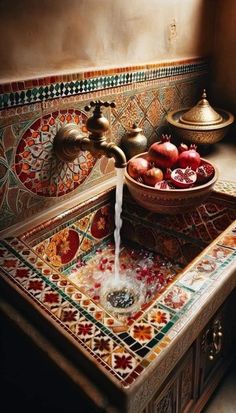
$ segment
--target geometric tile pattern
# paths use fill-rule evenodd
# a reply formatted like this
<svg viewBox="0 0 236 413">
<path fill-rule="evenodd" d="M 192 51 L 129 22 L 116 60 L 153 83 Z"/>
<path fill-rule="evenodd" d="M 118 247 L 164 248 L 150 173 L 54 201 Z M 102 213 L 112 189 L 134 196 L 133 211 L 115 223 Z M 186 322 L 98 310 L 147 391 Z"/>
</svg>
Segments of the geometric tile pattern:
<svg viewBox="0 0 236 413">
<path fill-rule="evenodd" d="M 61 202 L 73 196 L 79 195 L 89 188 L 98 187 L 100 183 L 114 175 L 114 162 L 104 156 L 96 161 L 89 152 L 81 151 L 78 158 L 73 162 L 67 164 L 56 159 L 52 149 L 52 142 L 57 130 L 62 124 L 70 122 L 80 123 L 82 130 L 86 119 L 83 108 L 93 99 L 113 100 L 117 106 L 103 112 L 110 122 L 110 130 L 106 136 L 118 145 L 132 123 L 136 122 L 143 130 L 149 144 L 159 139 L 161 133 L 167 131 L 165 117 L 168 111 L 181 107 L 195 104 L 204 85 L 207 73 L 207 60 L 195 59 L 194 60 L 165 63 L 92 72 L 71 76 L 64 75 L 59 78 L 53 77 L 10 84 L 0 85 L 0 91 L 5 94 L 3 108 L 0 112 L 0 217 L 0 229 L 6 228 L 35 214 L 54 206 L 56 200 Z"/>
<path fill-rule="evenodd" d="M 151 365 L 168 346 L 178 332 L 187 316 L 189 310 L 194 307 L 209 286 L 213 286 L 217 280 L 221 280 L 228 266 L 236 261 L 236 226 L 234 221 L 215 241 L 211 240 L 208 247 L 185 269 L 180 272 L 173 280 L 132 322 L 125 325 L 122 321 L 113 316 L 67 277 L 68 262 L 64 263 L 60 268 L 40 256 L 40 249 L 36 254 L 37 246 L 53 238 L 63 230 L 63 221 L 57 228 L 57 232 L 51 228 L 47 234 L 44 230 L 47 226 L 27 238 L 27 233 L 18 238 L 10 238 L 2 241 L 0 247 L 0 260 L 1 268 L 0 275 L 3 281 L 11 284 L 13 289 L 15 284 L 27 296 L 29 308 L 32 303 L 60 329 L 69 341 L 72 337 L 76 342 L 78 352 L 81 348 L 94 359 L 94 369 L 99 364 L 99 370 L 119 382 L 121 386 L 127 388 Z M 104 199 L 102 207 L 97 199 L 98 204 L 83 217 L 78 212 L 84 206 L 79 206 L 77 216 L 72 212 L 71 220 L 65 217 L 68 231 L 76 228 L 80 231 L 85 230 L 85 234 L 89 236 L 94 223 L 99 221 L 99 213 L 103 208 L 108 206 Z M 96 249 L 89 252 L 96 255 L 96 250 L 109 235 L 104 233 L 96 245 Z M 70 263 L 74 260 L 72 253 Z"/>
<path fill-rule="evenodd" d="M 207 67 L 207 61 L 200 59 L 200 61 L 179 63 L 180 64 L 173 63 L 158 65 L 148 65 L 139 69 L 127 68 L 122 70 L 118 69 L 112 69 L 110 75 L 109 70 L 105 72 L 103 76 L 96 76 L 96 71 L 94 77 L 84 72 L 85 79 L 81 78 L 82 74 L 74 74 L 75 80 L 66 81 L 66 76 L 64 76 L 65 81 L 61 81 L 55 77 L 35 80 L 10 84 L 1 85 L 0 92 L 0 108 L 6 108 L 49 100 L 62 97 L 66 97 L 85 93 L 89 93 L 104 89 L 110 89 L 116 87 L 121 86 L 168 77 L 175 76 L 182 74 L 187 74 L 198 71 L 206 71 Z"/>
<path fill-rule="evenodd" d="M 232 196 L 236 196 L 236 190 L 235 183 L 233 182 L 222 180 L 216 182 L 215 190 L 218 192 L 224 193 Z"/>
<path fill-rule="evenodd" d="M 46 98 L 41 107 L 38 103 L 27 104 L 0 110 L 0 135 L 1 139 L 0 150 L 0 228 L 6 228 L 35 214 L 53 206 L 57 202 L 82 193 L 114 175 L 114 163 L 104 156 L 96 161 L 89 152 L 81 151 L 78 158 L 69 164 L 58 161 L 52 151 L 52 141 L 57 129 L 63 124 L 70 122 L 80 123 L 83 130 L 85 120 L 84 107 L 92 99 L 114 100 L 117 106 L 105 111 L 105 116 L 110 120 L 110 130 L 107 137 L 118 145 L 132 123 L 136 122 L 143 130 L 149 144 L 159 139 L 160 135 L 167 130 L 165 118 L 167 111 L 184 106 L 187 98 L 190 105 L 195 104 L 205 83 L 206 72 L 197 60 L 190 62 L 192 73 L 188 72 L 189 62 L 176 62 L 169 72 L 165 64 L 160 64 L 156 67 L 144 67 L 146 75 L 151 70 L 159 70 L 160 78 L 121 85 L 88 93 L 79 92 L 71 97 L 67 96 L 53 99 Z M 126 76 L 132 69 L 125 68 Z M 183 65 L 187 67 L 184 71 Z M 172 68 L 176 66 L 178 70 Z"/>
<path fill-rule="evenodd" d="M 89 214 L 78 218 L 78 216 L 66 223 L 66 226 L 62 224 L 54 230 L 48 231 L 46 235 L 44 235 L 43 240 L 34 241 L 33 249 L 37 254 L 48 262 L 54 267 L 63 271 L 74 266 L 75 270 L 81 267 L 82 260 L 84 255 L 95 251 L 95 250 L 99 251 L 99 247 L 100 243 L 106 241 L 108 237 L 110 237 L 114 230 L 114 209 L 106 200 L 98 206 L 91 207 Z"/>
<path fill-rule="evenodd" d="M 156 214 L 148 211 L 137 205 L 131 198 L 128 192 L 125 192 L 123 207 L 123 215 L 124 225 L 122 231 L 124 239 L 134 240 L 140 244 L 145 246 L 166 256 L 176 260 L 182 264 L 187 264 L 218 236 L 236 219 L 236 197 L 225 197 L 222 193 L 220 196 L 212 194 L 207 200 L 193 211 L 184 214 L 172 215 L 174 216 Z"/>
<path fill-rule="evenodd" d="M 81 125 L 81 134 L 86 129 L 84 125 L 87 118 L 83 113 L 77 110 L 61 110 L 45 116 L 35 122 L 26 130 L 18 144 L 16 150 L 15 161 L 13 168 L 23 185 L 30 191 L 40 196 L 49 197 L 59 197 L 68 193 L 76 189 L 87 177 L 90 173 L 96 161 L 90 152 L 81 151 L 75 161 L 68 163 L 63 162 L 56 157 L 53 152 L 53 139 L 59 129 L 64 125 L 71 122 Z"/>
</svg>

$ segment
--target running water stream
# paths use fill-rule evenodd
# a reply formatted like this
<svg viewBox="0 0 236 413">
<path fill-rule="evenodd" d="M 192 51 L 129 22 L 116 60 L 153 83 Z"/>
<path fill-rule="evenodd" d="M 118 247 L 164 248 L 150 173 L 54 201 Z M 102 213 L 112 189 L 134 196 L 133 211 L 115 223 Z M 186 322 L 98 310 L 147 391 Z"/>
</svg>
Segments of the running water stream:
<svg viewBox="0 0 236 413">
<path fill-rule="evenodd" d="M 121 218 L 123 198 L 123 187 L 124 175 L 125 171 L 124 168 L 116 168 L 117 179 L 116 188 L 115 211 L 115 225 L 114 236 L 115 246 L 114 269 L 114 273 L 112 277 L 108 281 L 104 283 L 104 291 L 105 293 L 101 300 L 104 301 L 105 307 L 112 311 L 116 310 L 122 312 L 131 311 L 137 304 L 140 297 L 140 288 L 136 287 L 137 282 L 129 277 L 120 274 L 120 253 L 121 245 L 120 232 L 122 225 L 122 218 Z"/>
<path fill-rule="evenodd" d="M 115 229 L 114 233 L 115 249 L 115 257 L 114 270 L 115 272 L 114 277 L 115 275 L 114 281 L 118 283 L 120 279 L 120 263 L 119 259 L 120 249 L 120 232 L 122 225 L 122 220 L 121 215 L 122 211 L 123 195 L 123 190 L 124 172 L 125 172 L 124 168 L 116 168 L 117 179 L 116 190 L 115 211 Z"/>
<path fill-rule="evenodd" d="M 123 274 L 120 274 L 120 255 L 121 243 L 120 232 L 122 225 L 122 220 L 121 215 L 122 211 L 123 195 L 124 168 L 116 168 L 117 179 L 116 188 L 115 211 L 115 224 L 114 237 L 115 247 L 114 268 L 114 272 L 111 277 L 109 277 L 105 280 L 101 289 L 101 303 L 110 311 L 126 312 L 134 308 L 138 301 L 140 294 L 139 288 L 135 288 L 137 282 L 136 282 Z"/>
</svg>

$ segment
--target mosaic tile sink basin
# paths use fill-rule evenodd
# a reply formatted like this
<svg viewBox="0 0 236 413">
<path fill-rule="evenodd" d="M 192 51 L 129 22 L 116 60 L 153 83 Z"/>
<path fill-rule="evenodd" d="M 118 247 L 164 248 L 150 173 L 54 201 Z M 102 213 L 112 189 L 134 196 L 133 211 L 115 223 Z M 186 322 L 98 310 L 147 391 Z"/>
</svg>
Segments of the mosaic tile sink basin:
<svg viewBox="0 0 236 413">
<path fill-rule="evenodd" d="M 222 297 L 236 285 L 229 270 L 236 259 L 236 185 L 218 183 L 218 191 L 196 209 L 183 215 L 169 216 L 155 214 L 138 207 L 125 191 L 124 198 L 121 261 L 121 274 L 143 284 L 144 299 L 139 309 L 123 313 L 108 311 L 102 300 L 101 291 L 105 278 L 113 276 L 114 256 L 113 234 L 114 226 L 114 191 L 110 190 L 68 211 L 16 236 L 2 240 L 0 246 L 1 271 L 0 284 L 7 289 L 9 296 L 20 294 L 26 309 L 37 309 L 41 321 L 51 325 L 51 335 L 55 329 L 64 343 L 72 350 L 79 365 L 86 366 L 86 375 L 121 407 L 128 403 L 127 412 L 140 411 L 143 407 L 142 394 L 144 387 L 148 398 L 153 396 L 152 380 L 161 382 L 179 356 L 178 346 L 179 334 L 189 322 L 190 315 L 202 312 L 202 304 L 221 284 L 223 279 L 228 277 Z M 199 320 L 197 327 L 193 325 L 188 332 L 189 340 L 194 340 L 202 325 Z M 190 346 L 190 342 L 186 341 L 183 346 Z"/>
<path fill-rule="evenodd" d="M 100 246 L 95 252 L 86 255 L 84 258 L 65 270 L 64 274 L 85 294 L 92 300 L 109 312 L 114 318 L 109 318 L 109 325 L 115 327 L 115 318 L 123 324 L 125 329 L 130 326 L 139 318 L 143 315 L 146 310 L 167 287 L 173 280 L 180 271 L 181 265 L 172 262 L 168 259 L 159 254 L 155 254 L 136 245 L 131 247 L 123 245 L 120 254 L 120 280 L 128 280 L 138 289 L 137 292 L 142 291 L 142 300 L 136 305 L 131 305 L 132 309 L 124 303 L 119 306 L 108 306 L 104 298 L 106 289 L 103 289 L 104 283 L 114 280 L 114 244 L 109 242 Z M 121 325 L 119 329 L 121 332 Z"/>
</svg>

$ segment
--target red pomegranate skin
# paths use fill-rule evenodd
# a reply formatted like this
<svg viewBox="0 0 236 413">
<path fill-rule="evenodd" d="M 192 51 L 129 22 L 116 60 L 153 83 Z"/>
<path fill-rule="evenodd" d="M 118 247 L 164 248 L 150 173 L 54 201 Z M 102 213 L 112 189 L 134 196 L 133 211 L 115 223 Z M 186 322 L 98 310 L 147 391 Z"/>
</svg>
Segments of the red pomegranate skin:
<svg viewBox="0 0 236 413">
<path fill-rule="evenodd" d="M 149 163 L 146 159 L 142 158 L 134 158 L 136 159 L 131 159 L 128 163 L 127 169 L 128 173 L 132 178 L 136 180 L 144 174 L 149 168 Z"/>
<path fill-rule="evenodd" d="M 163 180 L 155 184 L 155 188 L 158 189 L 167 190 L 171 189 L 175 189 L 176 188 L 170 181 L 166 180 Z"/>
<path fill-rule="evenodd" d="M 158 168 L 154 167 L 150 169 L 146 171 L 146 172 L 142 177 L 145 184 L 151 186 L 155 186 L 157 182 L 159 182 L 163 180 L 163 172 Z"/>
<path fill-rule="evenodd" d="M 178 148 L 178 150 L 179 154 L 183 152 L 188 150 L 189 149 L 187 145 L 188 144 L 182 143 L 181 143 Z"/>
<path fill-rule="evenodd" d="M 148 151 L 148 158 L 149 162 L 154 162 L 155 166 L 161 168 L 170 168 L 175 164 L 178 159 L 179 154 L 176 146 L 170 142 L 168 136 L 166 139 L 164 135 L 161 142 L 156 142 L 152 144 Z"/>
<path fill-rule="evenodd" d="M 191 145 L 189 150 L 185 151 L 184 151 L 179 155 L 178 162 L 179 167 L 184 169 L 185 168 L 189 167 L 194 171 L 200 166 L 201 162 L 200 154 L 196 151 L 196 147 L 195 145 Z"/>
</svg>

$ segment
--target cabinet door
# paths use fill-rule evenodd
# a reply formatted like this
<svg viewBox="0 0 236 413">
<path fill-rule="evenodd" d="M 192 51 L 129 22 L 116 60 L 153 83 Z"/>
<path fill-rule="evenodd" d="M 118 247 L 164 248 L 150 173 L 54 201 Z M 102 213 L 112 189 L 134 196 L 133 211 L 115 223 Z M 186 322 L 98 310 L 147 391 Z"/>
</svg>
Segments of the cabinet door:
<svg viewBox="0 0 236 413">
<path fill-rule="evenodd" d="M 200 394 L 208 387 L 212 387 L 213 382 L 218 382 L 230 363 L 236 350 L 235 330 L 236 320 L 235 302 L 236 296 L 235 291 L 227 300 L 226 302 L 219 310 L 204 330 L 199 339 L 200 381 L 199 386 Z"/>
<path fill-rule="evenodd" d="M 177 411 L 176 395 L 177 393 L 177 381 L 175 381 L 168 387 L 164 389 L 164 390 L 157 399 L 153 401 L 152 407 L 149 412 L 152 413 L 176 413 Z"/>
<path fill-rule="evenodd" d="M 191 412 L 191 409 L 195 401 L 195 361 L 196 349 L 194 344 L 187 352 L 167 379 L 160 390 L 156 394 L 148 407 L 148 413 L 183 413 Z"/>
<path fill-rule="evenodd" d="M 179 382 L 178 389 L 178 396 L 179 412 L 181 413 L 185 412 L 186 413 L 192 411 L 192 407 L 194 403 L 195 399 L 195 346 L 192 346 L 187 353 L 182 363 L 178 377 Z"/>
</svg>

